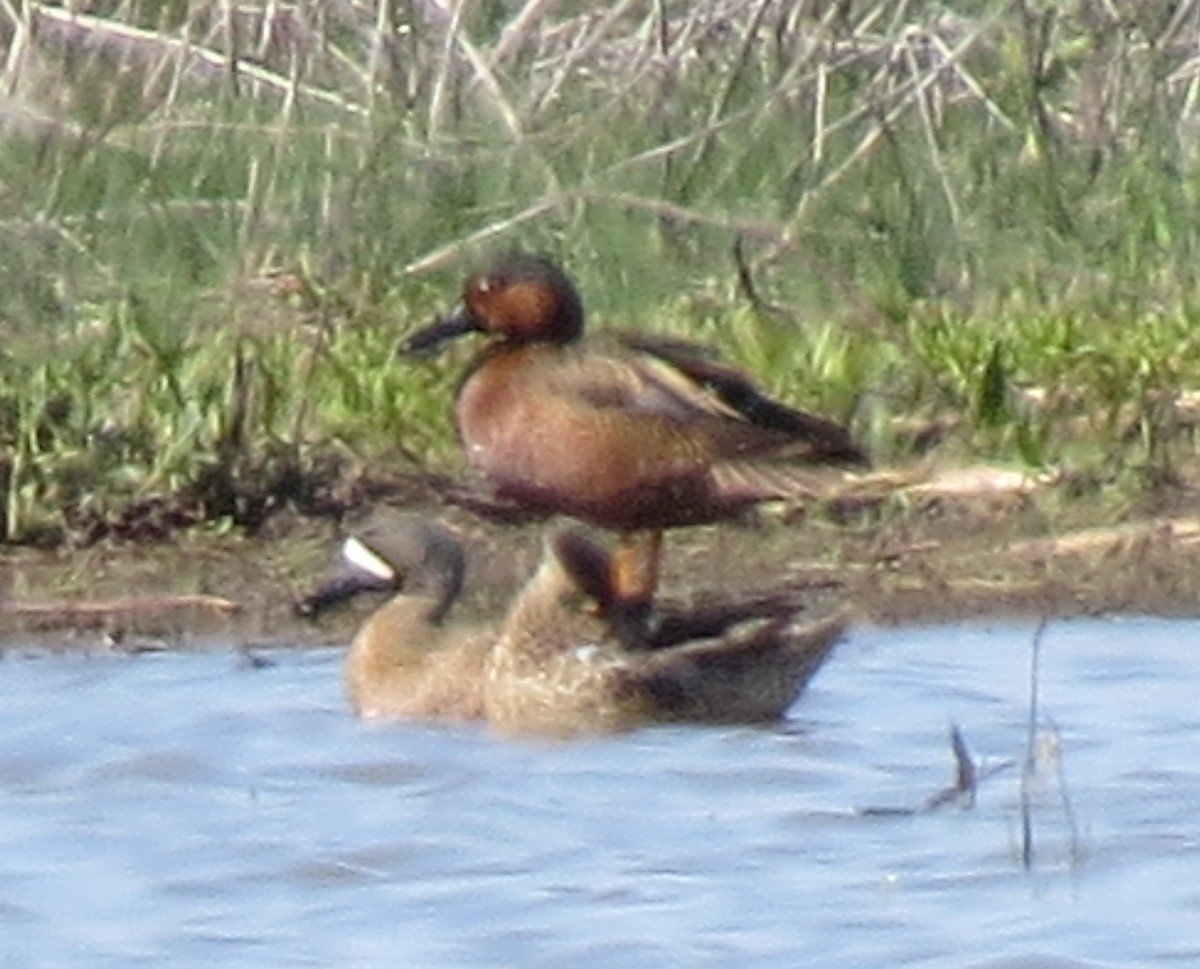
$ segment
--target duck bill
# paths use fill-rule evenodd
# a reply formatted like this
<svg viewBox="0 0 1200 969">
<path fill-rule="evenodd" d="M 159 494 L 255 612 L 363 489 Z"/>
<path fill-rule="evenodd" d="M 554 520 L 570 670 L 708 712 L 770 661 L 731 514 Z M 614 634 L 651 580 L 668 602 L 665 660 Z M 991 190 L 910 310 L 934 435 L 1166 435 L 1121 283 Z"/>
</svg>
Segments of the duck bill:
<svg viewBox="0 0 1200 969">
<path fill-rule="evenodd" d="M 460 306 L 451 313 L 410 335 L 399 344 L 399 352 L 405 356 L 419 356 L 433 353 L 443 345 L 468 333 L 482 330 L 481 326 L 465 307 Z"/>
<path fill-rule="evenodd" d="M 365 592 L 382 590 L 386 587 L 379 580 L 353 573 L 347 572 L 332 576 L 297 602 L 294 609 L 299 616 L 310 619 L 315 619 L 332 607 L 348 601 Z"/>
</svg>

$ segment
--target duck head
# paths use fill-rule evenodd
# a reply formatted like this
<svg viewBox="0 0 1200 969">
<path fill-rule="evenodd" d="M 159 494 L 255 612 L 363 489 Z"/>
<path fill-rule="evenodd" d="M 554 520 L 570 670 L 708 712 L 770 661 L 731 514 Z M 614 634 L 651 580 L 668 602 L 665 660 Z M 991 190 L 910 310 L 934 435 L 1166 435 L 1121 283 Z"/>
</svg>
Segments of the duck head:
<svg viewBox="0 0 1200 969">
<path fill-rule="evenodd" d="M 296 604 L 299 615 L 313 619 L 329 608 L 364 593 L 379 592 L 429 597 L 435 604 L 427 621 L 437 623 L 443 618 L 462 590 L 465 572 L 465 555 L 457 535 L 442 523 L 416 515 L 388 511 L 376 514 L 364 528 L 346 538 L 342 545 L 338 565 L 327 580 Z"/>
<path fill-rule="evenodd" d="M 411 356 L 431 353 L 450 341 L 473 331 L 492 334 L 507 342 L 525 343 L 530 342 L 569 343 L 579 338 L 583 331 L 583 312 L 582 303 L 574 284 L 558 265 L 544 256 L 516 251 L 504 254 L 467 278 L 461 302 L 452 312 L 406 338 L 399 347 L 402 354 Z"/>
</svg>

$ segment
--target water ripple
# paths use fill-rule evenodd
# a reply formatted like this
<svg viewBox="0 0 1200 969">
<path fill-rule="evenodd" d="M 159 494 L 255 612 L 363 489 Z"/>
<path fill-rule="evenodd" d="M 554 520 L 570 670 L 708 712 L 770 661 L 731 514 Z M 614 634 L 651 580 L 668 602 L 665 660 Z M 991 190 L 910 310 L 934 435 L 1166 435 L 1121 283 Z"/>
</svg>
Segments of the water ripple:
<svg viewBox="0 0 1200 969">
<path fill-rule="evenodd" d="M 5 966 L 251 965 L 364 967 L 391 964 L 453 967 L 599 965 L 926 967 L 930 969 L 1084 969 L 1195 964 L 1200 952 L 1200 790 L 1199 623 L 1132 618 L 1053 623 L 1044 637 L 1040 689 L 1047 754 L 1033 791 L 1034 868 L 1021 867 L 1021 772 L 1013 767 L 986 778 L 973 806 L 913 812 L 954 775 L 947 728 L 957 723 L 978 760 L 1020 764 L 1027 731 L 1030 625 L 1001 623 L 855 632 L 783 724 L 765 728 L 661 728 L 574 744 L 504 743 L 477 729 L 358 723 L 342 711 L 337 650 L 277 651 L 263 668 L 249 669 L 233 650 L 129 657 L 7 655 L 0 662 L 0 924 L 9 928 Z"/>
</svg>

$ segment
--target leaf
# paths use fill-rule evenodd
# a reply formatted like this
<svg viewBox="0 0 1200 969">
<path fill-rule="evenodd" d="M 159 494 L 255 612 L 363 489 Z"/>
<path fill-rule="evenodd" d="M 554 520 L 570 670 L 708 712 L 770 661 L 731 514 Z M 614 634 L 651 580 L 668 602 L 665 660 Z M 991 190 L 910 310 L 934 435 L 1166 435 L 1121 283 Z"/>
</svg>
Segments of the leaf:
<svg viewBox="0 0 1200 969">
<path fill-rule="evenodd" d="M 982 376 L 977 402 L 976 415 L 978 422 L 984 427 L 998 427 L 1008 422 L 1011 416 L 1008 405 L 1008 375 L 1002 359 L 1002 344 L 997 340 L 993 345 L 992 350 Z"/>
</svg>

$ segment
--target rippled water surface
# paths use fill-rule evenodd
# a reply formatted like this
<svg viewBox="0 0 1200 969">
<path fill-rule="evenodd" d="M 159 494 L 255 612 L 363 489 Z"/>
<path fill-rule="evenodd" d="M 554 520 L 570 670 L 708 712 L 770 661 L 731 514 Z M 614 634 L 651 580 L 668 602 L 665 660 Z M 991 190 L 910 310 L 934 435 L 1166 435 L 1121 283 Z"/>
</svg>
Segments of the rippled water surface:
<svg viewBox="0 0 1200 969">
<path fill-rule="evenodd" d="M 984 767 L 1022 758 L 1027 730 L 1030 625 L 1016 624 L 854 631 L 779 728 L 665 728 L 570 745 L 502 742 L 478 730 L 360 724 L 342 710 L 337 651 L 278 651 L 260 668 L 221 651 L 121 657 L 8 653 L 0 663 L 0 945 L 4 967 L 196 966 L 756 966 L 887 967 L 1200 965 L 1200 623 L 1131 619 L 1053 623 L 1044 636 L 1040 685 L 1047 759 L 1033 787 L 1034 868 L 1021 868 L 1020 769 L 988 775 L 974 805 L 914 814 L 866 809 L 916 806 L 948 782 L 954 770 L 946 730 L 957 723 Z"/>
</svg>

